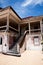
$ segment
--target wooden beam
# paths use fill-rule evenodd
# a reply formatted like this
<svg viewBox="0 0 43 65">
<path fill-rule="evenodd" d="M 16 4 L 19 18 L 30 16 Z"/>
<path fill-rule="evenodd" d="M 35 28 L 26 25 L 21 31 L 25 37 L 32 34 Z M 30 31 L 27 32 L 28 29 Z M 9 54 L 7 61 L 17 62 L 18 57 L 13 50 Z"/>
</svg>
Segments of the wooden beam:
<svg viewBox="0 0 43 65">
<path fill-rule="evenodd" d="M 4 26 L 0 26 L 0 28 L 3 28 L 8 27 L 6 25 Z"/>
<path fill-rule="evenodd" d="M 7 14 L 2 14 L 4 15 L 0 15 L 0 19 L 8 17 L 7 16 Z"/>
<path fill-rule="evenodd" d="M 6 25 L 4 26 L 0 26 L 0 30 L 1 28 L 0 32 L 1 30 L 3 32 L 7 30 L 2 28 L 6 28 L 8 26 Z"/>
<path fill-rule="evenodd" d="M 5 9 L 7 10 L 0 11 L 0 15 L 3 15 L 8 13 L 9 11 L 9 9 Z"/>
<path fill-rule="evenodd" d="M 33 17 L 28 19 L 23 19 L 21 23 L 19 24 L 23 24 L 31 22 L 36 22 L 40 21 L 43 17 L 43 16 L 35 16 L 37 17 Z"/>
<path fill-rule="evenodd" d="M 0 30 L 0 32 L 5 32 L 5 30 Z"/>
<path fill-rule="evenodd" d="M 17 20 L 11 13 L 10 15 L 10 19 L 11 19 L 16 23 L 18 24 L 20 22 L 17 22 Z"/>
<path fill-rule="evenodd" d="M 29 31 L 37 31 L 42 30 L 40 28 L 38 29 L 32 29 Z"/>
</svg>

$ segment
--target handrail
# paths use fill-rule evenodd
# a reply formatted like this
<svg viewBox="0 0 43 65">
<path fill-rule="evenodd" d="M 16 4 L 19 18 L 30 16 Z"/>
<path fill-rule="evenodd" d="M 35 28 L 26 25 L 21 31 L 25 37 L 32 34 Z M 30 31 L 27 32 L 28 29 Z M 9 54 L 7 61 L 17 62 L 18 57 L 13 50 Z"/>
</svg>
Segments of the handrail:
<svg viewBox="0 0 43 65">
<path fill-rule="evenodd" d="M 24 33 L 24 35 L 28 32 L 30 31 L 28 30 L 27 29 Z"/>
<path fill-rule="evenodd" d="M 29 31 L 28 29 L 27 32 L 26 30 L 22 36 L 22 39 L 20 36 L 21 39 L 18 40 L 19 44 L 18 42 L 19 45 L 23 40 L 26 35 Z"/>
<path fill-rule="evenodd" d="M 23 40 L 23 39 L 27 33 L 28 32 L 30 31 L 28 30 L 24 32 L 24 34 L 19 37 L 14 44 L 10 49 L 12 49 L 16 44 L 20 44 Z"/>
</svg>

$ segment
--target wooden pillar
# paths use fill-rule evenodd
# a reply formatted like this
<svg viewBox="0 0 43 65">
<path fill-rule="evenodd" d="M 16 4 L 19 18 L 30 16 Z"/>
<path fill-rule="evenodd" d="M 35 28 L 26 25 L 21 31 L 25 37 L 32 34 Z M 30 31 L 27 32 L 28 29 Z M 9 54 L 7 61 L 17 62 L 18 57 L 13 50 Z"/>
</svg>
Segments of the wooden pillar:
<svg viewBox="0 0 43 65">
<path fill-rule="evenodd" d="M 30 22 L 28 23 L 29 29 L 29 36 L 30 34 Z"/>
<path fill-rule="evenodd" d="M 7 25 L 5 33 L 6 35 L 5 34 L 6 38 L 4 39 L 7 39 L 5 45 L 6 45 L 5 48 L 7 49 L 6 52 L 10 51 L 9 50 L 9 37 L 8 33 L 9 29 L 9 14 L 8 12 L 7 19 Z"/>
<path fill-rule="evenodd" d="M 42 35 L 42 21 L 41 19 L 40 24 L 41 33 Z"/>
<path fill-rule="evenodd" d="M 19 34 L 20 36 L 20 24 L 18 24 L 18 28 Z"/>
<path fill-rule="evenodd" d="M 6 31 L 9 31 L 9 13 L 7 16 L 7 27 Z"/>
<path fill-rule="evenodd" d="M 6 30 L 8 33 L 9 29 L 9 14 L 8 12 L 7 19 L 7 28 Z M 8 49 L 9 51 L 9 36 L 7 32 L 7 39 Z"/>
</svg>

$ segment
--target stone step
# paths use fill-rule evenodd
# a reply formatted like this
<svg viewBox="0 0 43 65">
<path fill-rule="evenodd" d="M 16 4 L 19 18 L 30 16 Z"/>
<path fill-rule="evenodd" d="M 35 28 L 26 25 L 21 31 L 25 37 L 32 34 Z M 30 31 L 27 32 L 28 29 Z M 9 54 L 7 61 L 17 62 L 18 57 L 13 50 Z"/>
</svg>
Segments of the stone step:
<svg viewBox="0 0 43 65">
<path fill-rule="evenodd" d="M 6 53 L 2 53 L 6 55 L 15 56 L 20 57 L 22 55 L 19 53 L 12 53 L 8 52 Z"/>
</svg>

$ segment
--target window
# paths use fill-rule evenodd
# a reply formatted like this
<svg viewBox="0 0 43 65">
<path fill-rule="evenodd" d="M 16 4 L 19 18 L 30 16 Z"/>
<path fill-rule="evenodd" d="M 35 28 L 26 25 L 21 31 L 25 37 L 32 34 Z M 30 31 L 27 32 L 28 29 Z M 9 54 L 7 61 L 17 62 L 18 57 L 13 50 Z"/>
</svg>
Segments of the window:
<svg viewBox="0 0 43 65">
<path fill-rule="evenodd" d="M 2 38 L 0 36 L 0 46 L 2 43 Z"/>
<path fill-rule="evenodd" d="M 34 39 L 34 45 L 37 46 L 39 45 L 39 36 L 35 36 Z"/>
</svg>

